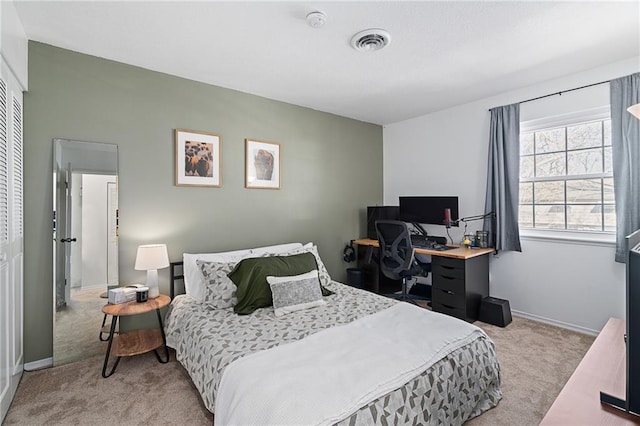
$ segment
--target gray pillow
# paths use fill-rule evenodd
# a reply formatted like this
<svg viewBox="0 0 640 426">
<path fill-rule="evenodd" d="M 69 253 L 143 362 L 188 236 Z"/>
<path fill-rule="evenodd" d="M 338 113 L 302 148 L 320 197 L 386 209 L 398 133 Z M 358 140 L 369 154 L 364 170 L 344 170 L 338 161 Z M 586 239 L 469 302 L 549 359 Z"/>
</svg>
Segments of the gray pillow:
<svg viewBox="0 0 640 426">
<path fill-rule="evenodd" d="M 321 285 L 325 286 L 331 283 L 332 280 L 324 264 L 321 259 L 316 245 L 312 245 L 312 246 L 309 250 L 314 256 L 318 265 L 319 278 Z"/>
<path fill-rule="evenodd" d="M 238 262 L 211 262 L 196 260 L 196 263 L 201 270 L 204 277 L 205 284 L 204 295 L 204 303 L 216 309 L 223 309 L 232 307 L 237 303 L 236 292 L 236 287 L 228 276 Z"/>
<path fill-rule="evenodd" d="M 322 299 L 322 294 L 317 269 L 306 273 L 294 276 L 287 276 L 281 277 L 271 276 L 267 276 L 266 279 L 269 284 L 272 293 L 274 312 L 277 317 L 283 316 L 288 313 L 324 305 L 327 303 Z"/>
</svg>

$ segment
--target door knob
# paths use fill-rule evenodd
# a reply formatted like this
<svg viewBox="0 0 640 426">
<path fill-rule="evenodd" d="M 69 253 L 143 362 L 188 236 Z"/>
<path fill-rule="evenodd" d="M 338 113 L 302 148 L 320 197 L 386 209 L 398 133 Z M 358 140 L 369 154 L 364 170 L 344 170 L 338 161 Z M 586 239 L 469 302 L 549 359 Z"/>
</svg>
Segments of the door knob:
<svg viewBox="0 0 640 426">
<path fill-rule="evenodd" d="M 78 240 L 75 238 L 64 238 L 60 240 L 63 243 L 71 242 L 75 242 Z"/>
</svg>

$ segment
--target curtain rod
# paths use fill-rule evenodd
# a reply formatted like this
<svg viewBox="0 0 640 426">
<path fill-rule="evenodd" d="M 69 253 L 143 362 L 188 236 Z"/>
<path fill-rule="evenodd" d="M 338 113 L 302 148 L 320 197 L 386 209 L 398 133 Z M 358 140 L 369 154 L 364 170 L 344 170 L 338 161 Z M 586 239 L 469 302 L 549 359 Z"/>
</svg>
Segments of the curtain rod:
<svg viewBox="0 0 640 426">
<path fill-rule="evenodd" d="M 607 81 L 602 81 L 600 82 L 587 85 L 562 91 L 533 98 L 523 101 L 519 102 L 520 104 L 524 103 L 537 100 L 544 98 L 553 96 L 557 95 L 561 95 L 564 93 L 570 92 L 587 88 L 607 83 L 608 83 L 612 80 L 605 80 Z"/>
<path fill-rule="evenodd" d="M 596 83 L 590 84 L 574 88 L 553 93 L 533 98 L 518 102 L 518 104 L 526 103 L 529 102 L 549 97 L 558 95 L 562 95 L 562 94 L 591 87 L 607 83 L 608 83 L 612 80 L 605 80 L 607 81 L 603 81 Z"/>
</svg>

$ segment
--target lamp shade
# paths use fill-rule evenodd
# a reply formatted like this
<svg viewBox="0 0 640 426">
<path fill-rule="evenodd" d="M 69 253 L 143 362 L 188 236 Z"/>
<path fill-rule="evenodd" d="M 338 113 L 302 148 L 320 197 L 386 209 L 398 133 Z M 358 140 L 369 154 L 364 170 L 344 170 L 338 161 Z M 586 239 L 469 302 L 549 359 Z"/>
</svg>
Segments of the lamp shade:
<svg viewBox="0 0 640 426">
<path fill-rule="evenodd" d="M 640 103 L 639 103 L 629 107 L 627 110 L 630 114 L 634 115 L 636 118 L 640 119 Z"/>
<path fill-rule="evenodd" d="M 152 244 L 148 245 L 142 245 L 138 247 L 134 269 L 137 270 L 155 270 L 165 268 L 169 266 L 169 262 L 166 244 Z"/>
</svg>

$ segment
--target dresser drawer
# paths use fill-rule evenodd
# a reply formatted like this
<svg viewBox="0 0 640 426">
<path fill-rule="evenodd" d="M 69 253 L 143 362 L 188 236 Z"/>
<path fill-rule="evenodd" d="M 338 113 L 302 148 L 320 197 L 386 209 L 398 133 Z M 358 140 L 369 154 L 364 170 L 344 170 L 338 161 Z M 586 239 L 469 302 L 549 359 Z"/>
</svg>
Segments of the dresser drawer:
<svg viewBox="0 0 640 426">
<path fill-rule="evenodd" d="M 432 303 L 432 311 L 446 314 L 466 321 L 465 314 L 465 310 L 460 308 L 456 308 L 448 306 L 438 303 L 434 300 Z"/>
<path fill-rule="evenodd" d="M 452 292 L 458 294 L 465 294 L 465 279 L 447 277 L 445 276 L 438 276 L 434 275 L 432 278 L 432 284 L 433 288 L 441 289 Z"/>
<path fill-rule="evenodd" d="M 437 304 L 447 306 L 451 308 L 465 309 L 466 303 L 465 297 L 464 293 L 455 293 L 442 289 L 433 287 L 432 292 L 432 304 Z"/>
</svg>

